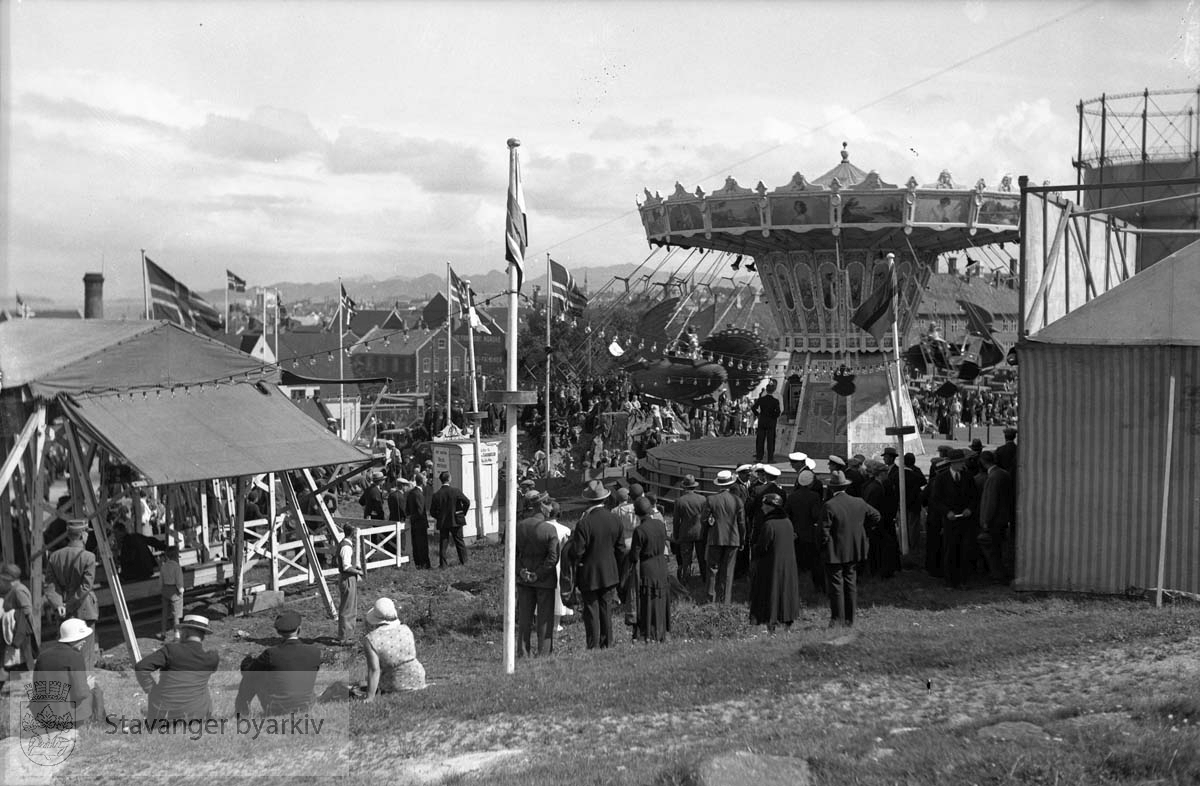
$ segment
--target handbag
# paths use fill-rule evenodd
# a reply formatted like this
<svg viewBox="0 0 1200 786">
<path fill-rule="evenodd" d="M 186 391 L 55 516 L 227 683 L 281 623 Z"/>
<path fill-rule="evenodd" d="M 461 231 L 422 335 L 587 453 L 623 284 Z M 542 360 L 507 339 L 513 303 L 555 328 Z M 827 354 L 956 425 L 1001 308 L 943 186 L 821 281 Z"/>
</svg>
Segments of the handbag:
<svg viewBox="0 0 1200 786">
<path fill-rule="evenodd" d="M 578 587 L 573 586 L 570 591 L 563 596 L 563 605 L 572 609 L 577 609 L 580 605 L 580 599 L 578 589 Z"/>
</svg>

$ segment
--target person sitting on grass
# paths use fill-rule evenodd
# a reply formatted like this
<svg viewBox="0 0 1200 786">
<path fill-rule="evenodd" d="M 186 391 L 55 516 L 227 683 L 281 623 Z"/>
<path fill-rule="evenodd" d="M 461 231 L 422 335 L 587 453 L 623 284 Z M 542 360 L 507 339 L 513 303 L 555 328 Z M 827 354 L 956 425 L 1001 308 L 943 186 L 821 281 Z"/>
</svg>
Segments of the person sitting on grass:
<svg viewBox="0 0 1200 786">
<path fill-rule="evenodd" d="M 379 695 L 408 690 L 416 690 L 425 688 L 425 669 L 416 657 L 414 637 L 410 628 L 399 621 L 397 607 L 391 599 L 385 597 L 377 600 L 365 617 L 369 630 L 362 643 L 367 665 L 367 681 L 363 698 L 370 703 Z"/>
<path fill-rule="evenodd" d="M 147 720 L 204 719 L 211 717 L 212 703 L 208 687 L 209 677 L 219 666 L 219 653 L 214 650 L 206 650 L 203 646 L 205 636 L 212 632 L 208 618 L 197 614 L 187 614 L 179 624 L 183 641 L 166 643 L 162 648 L 138 661 L 134 667 L 135 678 L 147 696 Z M 156 670 L 159 674 L 157 683 L 152 675 Z"/>
<path fill-rule="evenodd" d="M 300 641 L 299 632 L 302 620 L 299 613 L 288 610 L 280 613 L 275 620 L 275 629 L 284 639 L 279 645 L 268 648 L 258 655 L 246 658 L 241 665 L 242 677 L 235 703 L 235 710 L 238 715 L 249 715 L 252 700 L 257 696 L 262 707 L 264 716 L 274 716 L 305 712 L 315 701 L 314 687 L 321 660 L 321 648 Z"/>
<path fill-rule="evenodd" d="M 32 678 L 35 692 L 31 697 L 29 711 L 37 718 L 45 708 L 53 712 L 60 703 L 51 698 L 58 686 L 69 685 L 69 700 L 73 706 L 75 727 L 89 722 L 100 723 L 105 722 L 104 696 L 93 675 L 88 673 L 82 652 L 86 642 L 95 633 L 87 623 L 77 618 L 68 618 L 60 624 L 58 641 L 45 645 L 34 666 Z"/>
</svg>

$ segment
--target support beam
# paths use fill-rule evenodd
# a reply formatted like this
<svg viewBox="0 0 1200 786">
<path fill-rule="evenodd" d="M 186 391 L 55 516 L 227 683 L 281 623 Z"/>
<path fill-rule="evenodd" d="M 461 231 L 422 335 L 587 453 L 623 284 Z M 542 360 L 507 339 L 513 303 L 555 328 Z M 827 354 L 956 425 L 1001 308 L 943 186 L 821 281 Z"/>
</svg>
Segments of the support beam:
<svg viewBox="0 0 1200 786">
<path fill-rule="evenodd" d="M 104 529 L 95 493 L 84 465 L 83 451 L 77 433 L 68 421 L 64 427 L 72 465 L 72 476 L 77 478 L 77 484 L 81 492 L 80 500 L 96 536 L 97 547 L 104 567 L 121 629 L 133 662 L 141 661 L 141 652 L 132 625 L 130 616 L 107 535 Z"/>
<path fill-rule="evenodd" d="M 275 591 L 279 589 L 279 572 L 277 563 L 278 533 L 278 502 L 276 494 L 276 474 L 271 472 L 268 476 L 268 508 L 269 523 L 268 546 L 271 570 L 269 589 Z"/>
<path fill-rule="evenodd" d="M 282 484 L 286 502 L 296 520 L 299 532 L 304 545 L 306 554 L 315 577 L 317 586 L 330 619 L 337 619 L 337 612 L 328 586 L 321 568 L 319 559 L 291 480 L 285 473 Z"/>
<path fill-rule="evenodd" d="M 45 407 L 39 407 L 39 409 L 30 415 L 17 438 L 14 445 L 0 466 L 0 490 L 7 488 L 9 482 L 19 463 L 27 445 L 37 429 L 39 413 L 43 427 L 45 420 Z"/>
<path fill-rule="evenodd" d="M 234 490 L 233 553 L 234 577 L 234 597 L 231 609 L 231 614 L 236 617 L 242 609 L 242 595 L 244 586 L 245 552 L 244 514 L 245 510 L 246 478 L 239 476 L 235 479 Z"/>
<path fill-rule="evenodd" d="M 45 482 L 44 471 L 49 444 L 46 438 L 46 409 L 44 404 L 39 404 L 36 414 L 38 421 L 29 447 L 33 465 L 30 477 L 30 504 L 28 508 L 30 521 L 30 537 L 26 544 L 30 552 L 42 551 L 44 538 L 43 491 Z M 31 596 L 32 608 L 39 611 L 42 607 L 43 583 L 44 583 L 42 559 L 31 559 L 29 565 L 29 585 Z M 40 647 L 41 641 L 41 624 L 34 626 L 34 638 Z"/>
</svg>

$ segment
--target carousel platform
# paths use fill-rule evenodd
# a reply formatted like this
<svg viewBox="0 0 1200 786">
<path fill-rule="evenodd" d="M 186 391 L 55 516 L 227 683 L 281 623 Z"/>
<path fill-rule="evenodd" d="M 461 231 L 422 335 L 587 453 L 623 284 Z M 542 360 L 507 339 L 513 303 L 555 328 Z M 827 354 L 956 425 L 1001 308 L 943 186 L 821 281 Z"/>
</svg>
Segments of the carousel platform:
<svg viewBox="0 0 1200 786">
<path fill-rule="evenodd" d="M 735 436 L 678 441 L 651 449 L 634 470 L 629 473 L 630 482 L 639 482 L 649 491 L 657 495 L 660 501 L 669 505 L 680 495 L 679 482 L 687 475 L 692 474 L 700 484 L 698 491 L 703 494 L 714 493 L 720 489 L 713 483 L 720 470 L 733 470 L 741 464 L 754 463 L 755 438 L 751 436 Z M 775 464 L 783 473 L 778 482 L 786 488 L 794 483 L 795 475 L 784 453 L 777 455 Z M 823 468 L 825 462 L 818 459 L 818 471 Z"/>
</svg>

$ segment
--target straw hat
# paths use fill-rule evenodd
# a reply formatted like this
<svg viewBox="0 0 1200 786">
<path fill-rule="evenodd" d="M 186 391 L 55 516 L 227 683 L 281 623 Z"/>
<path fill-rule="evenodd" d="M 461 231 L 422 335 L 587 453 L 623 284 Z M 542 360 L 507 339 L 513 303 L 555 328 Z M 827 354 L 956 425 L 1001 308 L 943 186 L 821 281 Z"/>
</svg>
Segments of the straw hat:
<svg viewBox="0 0 1200 786">
<path fill-rule="evenodd" d="M 198 614 L 189 614 L 184 616 L 178 626 L 182 628 L 191 628 L 206 633 L 212 633 L 209 618 Z"/>
<path fill-rule="evenodd" d="M 390 598 L 382 597 L 377 600 L 365 616 L 366 622 L 371 625 L 378 625 L 398 621 L 398 610 L 395 604 Z"/>
<path fill-rule="evenodd" d="M 60 626 L 58 641 L 64 643 L 73 643 L 86 638 L 93 633 L 92 629 L 83 620 L 75 618 L 70 618 L 63 621 Z"/>
<path fill-rule="evenodd" d="M 610 490 L 597 480 L 593 480 L 588 483 L 581 495 L 584 500 L 592 502 L 598 502 L 608 498 L 611 494 Z"/>
<path fill-rule="evenodd" d="M 835 470 L 831 474 L 830 478 L 827 484 L 829 488 L 834 490 L 847 488 L 852 485 L 843 472 Z"/>
<path fill-rule="evenodd" d="M 726 470 L 721 470 L 717 475 L 713 483 L 718 486 L 729 486 L 736 482 L 736 478 L 733 472 Z"/>
</svg>

